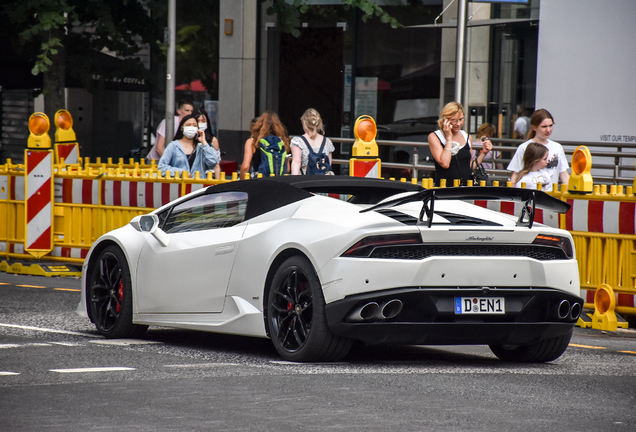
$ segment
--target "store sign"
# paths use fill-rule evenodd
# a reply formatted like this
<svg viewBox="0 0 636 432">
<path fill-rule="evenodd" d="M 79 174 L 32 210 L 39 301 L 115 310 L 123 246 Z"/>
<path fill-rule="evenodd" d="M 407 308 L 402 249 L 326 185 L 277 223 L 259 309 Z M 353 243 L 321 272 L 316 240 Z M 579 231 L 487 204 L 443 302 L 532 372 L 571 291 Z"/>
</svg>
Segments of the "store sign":
<svg viewBox="0 0 636 432">
<path fill-rule="evenodd" d="M 378 77 L 356 77 L 355 82 L 355 106 L 354 117 L 357 118 L 363 115 L 367 115 L 377 119 L 377 107 L 378 85 Z"/>
</svg>

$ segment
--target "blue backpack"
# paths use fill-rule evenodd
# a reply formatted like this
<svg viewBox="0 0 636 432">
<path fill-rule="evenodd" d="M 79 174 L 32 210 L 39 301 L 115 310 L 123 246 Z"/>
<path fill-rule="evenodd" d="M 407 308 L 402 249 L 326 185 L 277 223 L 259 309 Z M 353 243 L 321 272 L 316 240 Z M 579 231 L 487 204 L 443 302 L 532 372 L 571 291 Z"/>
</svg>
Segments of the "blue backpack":
<svg viewBox="0 0 636 432">
<path fill-rule="evenodd" d="M 315 152 L 304 136 L 301 136 L 306 145 L 309 152 L 308 157 L 308 162 L 306 170 L 306 175 L 324 175 L 332 171 L 332 168 L 329 160 L 329 156 L 323 152 L 326 141 L 326 139 L 324 136 L 323 138 L 321 146 L 318 152 Z"/>
<path fill-rule="evenodd" d="M 287 152 L 283 142 L 278 136 L 267 136 L 259 141 L 259 146 L 261 153 L 261 161 L 258 170 L 265 178 L 272 174 L 279 176 L 287 173 L 287 162 L 286 164 Z"/>
</svg>

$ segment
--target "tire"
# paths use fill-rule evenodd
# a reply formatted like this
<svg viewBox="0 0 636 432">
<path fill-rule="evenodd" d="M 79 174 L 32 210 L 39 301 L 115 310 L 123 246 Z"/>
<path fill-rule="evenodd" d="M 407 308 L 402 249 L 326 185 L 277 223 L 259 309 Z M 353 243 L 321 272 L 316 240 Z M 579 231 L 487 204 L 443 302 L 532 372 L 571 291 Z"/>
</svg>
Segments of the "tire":
<svg viewBox="0 0 636 432">
<path fill-rule="evenodd" d="M 489 345 L 491 350 L 501 361 L 512 362 L 540 363 L 552 361 L 558 358 L 564 353 L 568 346 L 574 330 L 572 328 L 569 333 L 565 335 L 543 340 L 535 344 L 525 345 Z"/>
<path fill-rule="evenodd" d="M 132 321 L 132 286 L 130 273 L 126 258 L 120 248 L 116 246 L 109 246 L 102 251 L 89 270 L 89 283 L 87 287 L 87 300 L 89 304 L 90 314 L 98 332 L 107 338 L 141 337 L 149 327 L 144 325 L 135 325 Z"/>
<path fill-rule="evenodd" d="M 273 278 L 268 297 L 267 306 L 267 323 L 269 334 L 277 351 L 285 360 L 300 362 L 325 361 L 334 361 L 343 358 L 349 351 L 351 347 L 351 340 L 333 334 L 328 327 L 325 312 L 325 303 L 320 282 L 311 264 L 305 257 L 295 256 L 287 259 L 278 269 Z"/>
</svg>

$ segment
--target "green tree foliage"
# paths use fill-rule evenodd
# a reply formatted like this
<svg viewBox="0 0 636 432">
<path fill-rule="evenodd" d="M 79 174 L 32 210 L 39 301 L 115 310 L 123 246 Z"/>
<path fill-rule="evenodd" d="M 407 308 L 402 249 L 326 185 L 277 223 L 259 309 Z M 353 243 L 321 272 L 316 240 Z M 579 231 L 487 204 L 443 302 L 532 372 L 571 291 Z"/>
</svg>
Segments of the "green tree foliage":
<svg viewBox="0 0 636 432">
<path fill-rule="evenodd" d="M 297 38 L 300 34 L 300 16 L 308 11 L 309 6 L 306 0 L 294 0 L 290 3 L 285 0 L 273 0 L 271 6 L 266 10 L 269 15 L 277 14 L 278 22 L 283 31 L 291 34 Z M 370 18 L 374 16 L 380 18 L 381 22 L 390 25 L 393 29 L 402 26 L 395 18 L 388 14 L 385 10 L 372 0 L 341 0 L 346 9 L 353 7 L 359 8 L 363 13 L 362 18 L 365 22 Z M 266 0 L 259 0 L 262 2 L 268 1 Z"/>
<path fill-rule="evenodd" d="M 199 79 L 214 99 L 218 98 L 218 84 L 217 82 L 219 49 L 218 51 L 219 29 L 218 13 L 211 13 L 219 10 L 219 0 L 178 0 L 177 5 L 176 64 L 176 85 L 187 84 Z"/>
<path fill-rule="evenodd" d="M 16 29 L 17 39 L 14 43 L 15 48 L 28 58 L 33 60 L 33 67 L 31 71 L 34 75 L 43 74 L 44 81 L 43 90 L 47 111 L 64 107 L 63 91 L 66 76 L 90 90 L 103 86 L 105 82 L 119 76 L 134 76 L 149 79 L 149 75 L 138 58 L 134 57 L 143 45 L 156 49 L 164 29 L 154 21 L 153 15 L 165 9 L 164 2 L 157 0 L 138 1 L 134 0 L 15 0 L 4 6 L 10 13 L 11 23 Z M 96 52 L 116 52 L 122 60 L 117 70 L 104 70 Z"/>
</svg>

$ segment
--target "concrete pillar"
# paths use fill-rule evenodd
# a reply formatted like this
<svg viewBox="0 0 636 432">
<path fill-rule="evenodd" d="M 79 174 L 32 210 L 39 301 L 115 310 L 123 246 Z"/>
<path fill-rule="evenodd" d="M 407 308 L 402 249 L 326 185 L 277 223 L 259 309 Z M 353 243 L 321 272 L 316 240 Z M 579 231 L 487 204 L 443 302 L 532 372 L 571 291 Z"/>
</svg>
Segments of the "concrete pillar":
<svg viewBox="0 0 636 432">
<path fill-rule="evenodd" d="M 237 160 L 240 167 L 243 154 L 243 145 L 248 136 L 249 125 L 256 112 L 255 100 L 256 80 L 256 73 L 257 10 L 261 3 L 253 0 L 220 0 L 219 71 L 219 97 L 218 136 L 225 160 Z"/>
<path fill-rule="evenodd" d="M 467 111 L 469 106 L 488 106 L 489 67 L 490 41 L 490 26 L 468 27 L 466 38 L 466 53 L 464 57 L 464 79 L 463 100 L 466 106 L 464 107 Z M 456 56 L 457 34 L 456 28 L 442 29 L 441 82 L 440 109 L 448 102 L 454 100 L 455 86 L 454 78 L 456 71 Z M 472 17 L 472 21 L 486 20 L 490 18 L 490 4 L 469 2 L 468 6 L 467 17 Z M 443 15 L 443 24 L 457 25 L 457 8 L 454 4 Z M 444 7 L 448 6 L 452 0 L 444 0 Z"/>
</svg>

